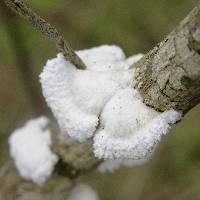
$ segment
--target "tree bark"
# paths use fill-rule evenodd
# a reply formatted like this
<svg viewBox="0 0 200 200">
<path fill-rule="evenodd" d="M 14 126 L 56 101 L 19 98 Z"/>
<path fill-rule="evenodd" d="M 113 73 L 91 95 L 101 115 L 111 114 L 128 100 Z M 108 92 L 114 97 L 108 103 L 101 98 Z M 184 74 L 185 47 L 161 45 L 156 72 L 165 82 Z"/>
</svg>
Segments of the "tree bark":
<svg viewBox="0 0 200 200">
<path fill-rule="evenodd" d="M 168 36 L 148 53 L 138 62 L 131 67 L 136 67 L 136 73 L 135 77 L 136 81 L 136 87 L 140 92 L 144 99 L 144 103 L 154 108 L 159 111 L 163 111 L 172 108 L 183 111 L 184 114 L 200 102 L 200 4 L 191 11 L 191 12 Z"/>
<path fill-rule="evenodd" d="M 181 110 L 185 113 L 199 103 L 200 99 L 200 4 L 191 11 L 191 12 L 167 37 L 152 50 L 143 57 L 142 59 L 132 66 L 136 70 L 133 79 L 135 86 L 140 92 L 143 97 L 146 104 L 160 111 L 163 111 L 172 108 L 177 110 Z M 39 187 L 33 184 L 22 181 L 16 173 L 12 175 L 14 169 L 10 163 L 6 164 L 0 171 L 0 183 L 5 182 L 4 187 L 0 187 L 0 194 L 9 193 L 10 188 L 14 189 L 16 195 L 19 194 L 20 187 L 17 185 L 31 184 L 31 187 L 24 187 L 20 197 L 16 196 L 12 199 L 21 200 L 32 199 L 36 200 L 52 198 L 62 200 L 64 197 L 59 197 L 60 193 L 64 195 L 71 186 L 74 179 L 81 175 L 82 173 L 90 171 L 96 167 L 100 161 L 95 158 L 93 154 L 91 140 L 84 143 L 75 142 L 68 137 L 62 144 L 55 134 L 53 137 L 54 144 L 53 149 L 60 157 L 60 161 L 57 166 L 53 175 L 44 187 Z M 63 177 L 66 177 L 68 187 L 64 189 L 62 186 Z M 59 131 L 53 128 L 54 132 Z M 17 179 L 23 182 L 16 181 L 16 175 Z"/>
</svg>

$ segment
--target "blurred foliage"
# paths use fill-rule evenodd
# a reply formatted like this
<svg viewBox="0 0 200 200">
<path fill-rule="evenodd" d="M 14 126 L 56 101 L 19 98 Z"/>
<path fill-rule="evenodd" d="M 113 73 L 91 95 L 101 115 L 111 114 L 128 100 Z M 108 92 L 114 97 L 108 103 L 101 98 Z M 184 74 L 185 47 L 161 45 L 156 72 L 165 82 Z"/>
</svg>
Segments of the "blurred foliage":
<svg viewBox="0 0 200 200">
<path fill-rule="evenodd" d="M 122 47 L 127 55 L 148 51 L 158 42 L 162 40 L 195 5 L 199 1 L 195 0 L 102 0 L 44 0 L 40 1 L 32 0 L 26 0 L 42 16 L 55 26 L 71 44 L 73 48 L 78 49 L 87 48 L 103 44 L 116 44 Z M 200 199 L 200 193 L 198 189 L 200 186 L 200 147 L 199 143 L 200 139 L 200 128 L 199 124 L 200 114 L 200 107 L 196 107 L 173 129 L 172 133 L 167 136 L 160 145 L 155 155 L 150 162 L 145 165 L 131 169 L 124 168 L 112 174 L 108 173 L 102 175 L 96 172 L 82 179 L 87 181 L 97 188 L 102 199 L 108 200 L 113 199 L 119 200 L 124 199 L 128 200 L 136 199 L 140 200 L 145 199 L 151 200 L 162 199 L 179 199 L 190 199 L 195 200 Z M 46 113 L 45 109 L 38 110 L 33 105 L 33 101 L 41 101 L 37 97 L 33 100 L 30 94 L 29 89 L 31 81 L 42 95 L 38 81 L 38 75 L 47 59 L 55 56 L 57 51 L 53 43 L 36 31 L 32 26 L 22 19 L 15 15 L 11 17 L 12 21 L 5 17 L 4 8 L 0 12 L 0 86 L 0 132 L 0 164 L 5 160 L 8 154 L 6 148 L 7 135 L 15 128 L 20 126 L 28 119 L 35 116 Z M 22 59 L 28 60 L 27 64 L 31 71 L 33 80 L 27 81 L 23 69 L 19 64 Z M 24 55 L 19 57 L 19 54 L 23 49 Z M 15 22 L 15 26 L 11 23 Z M 12 39 L 16 36 L 16 40 Z M 22 40 L 19 40 L 19 35 Z"/>
</svg>

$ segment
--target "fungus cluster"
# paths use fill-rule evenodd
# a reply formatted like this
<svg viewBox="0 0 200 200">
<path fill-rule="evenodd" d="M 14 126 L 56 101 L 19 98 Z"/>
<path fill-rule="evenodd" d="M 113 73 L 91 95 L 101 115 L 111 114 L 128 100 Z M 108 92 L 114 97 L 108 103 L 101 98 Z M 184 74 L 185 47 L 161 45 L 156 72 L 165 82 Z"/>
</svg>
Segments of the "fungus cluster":
<svg viewBox="0 0 200 200">
<path fill-rule="evenodd" d="M 22 127 L 17 129 L 13 132 L 9 138 L 10 153 L 15 162 L 15 164 L 21 176 L 27 180 L 30 180 L 38 184 L 42 184 L 51 174 L 57 161 L 58 161 L 58 157 L 50 150 L 51 144 L 51 140 L 50 131 L 47 127 L 49 120 L 45 117 L 40 117 L 35 119 L 30 120 Z"/>
<path fill-rule="evenodd" d="M 106 159 L 129 159 L 138 160 L 147 158 L 151 155 L 156 145 L 163 135 L 167 133 L 171 125 L 181 118 L 181 113 L 174 110 L 170 110 L 160 113 L 145 105 L 142 98 L 139 93 L 133 86 L 135 69 L 129 66 L 138 60 L 143 56 L 141 54 L 127 58 L 119 47 L 112 45 L 104 45 L 99 47 L 93 48 L 76 52 L 86 64 L 88 69 L 82 70 L 77 69 L 60 54 L 55 58 L 47 62 L 40 76 L 43 94 L 49 106 L 57 119 L 63 133 L 67 133 L 73 138 L 81 142 L 89 138 L 94 140 L 93 146 L 96 157 Z"/>
<path fill-rule="evenodd" d="M 62 54 L 58 54 L 56 58 L 48 60 L 40 76 L 40 80 L 43 94 L 47 103 L 57 120 L 61 130 L 60 133 L 64 135 L 66 134 L 79 141 L 82 142 L 90 138 L 93 140 L 93 149 L 94 153 L 97 158 L 107 160 L 99 166 L 99 171 L 112 171 L 122 165 L 128 166 L 137 165 L 145 162 L 151 155 L 162 136 L 168 132 L 172 124 L 181 118 L 181 113 L 172 109 L 161 113 L 145 105 L 141 96 L 134 86 L 135 69 L 131 65 L 142 57 L 142 53 L 126 58 L 122 50 L 116 46 L 103 45 L 103 46 L 92 48 L 87 50 L 77 51 L 77 53 L 88 67 L 84 70 L 78 69 L 64 58 Z M 29 121 L 21 128 L 15 130 L 9 138 L 10 149 L 10 153 L 22 177 L 39 184 L 43 183 L 46 179 L 51 174 L 58 159 L 56 155 L 51 150 L 51 132 L 47 125 L 49 120 L 45 117 L 40 117 Z"/>
</svg>

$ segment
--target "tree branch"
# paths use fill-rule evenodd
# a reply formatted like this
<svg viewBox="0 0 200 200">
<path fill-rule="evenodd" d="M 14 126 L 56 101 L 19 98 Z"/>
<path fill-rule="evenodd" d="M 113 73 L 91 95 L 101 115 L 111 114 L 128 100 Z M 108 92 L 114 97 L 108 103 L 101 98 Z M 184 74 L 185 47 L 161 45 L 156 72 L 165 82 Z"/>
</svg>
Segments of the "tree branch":
<svg viewBox="0 0 200 200">
<path fill-rule="evenodd" d="M 136 87 L 142 95 L 145 103 L 159 111 L 163 111 L 172 108 L 177 110 L 181 110 L 185 113 L 188 111 L 200 102 L 200 3 L 190 13 L 169 35 L 152 50 L 143 57 L 140 61 L 133 65 L 136 69 Z"/>
<path fill-rule="evenodd" d="M 191 11 L 191 12 L 167 37 L 152 50 L 143 57 L 140 61 L 133 65 L 136 69 L 136 75 L 134 75 L 133 82 L 136 78 L 136 87 L 140 92 L 144 98 L 144 102 L 156 109 L 162 111 L 172 108 L 181 110 L 185 113 L 200 101 L 200 4 Z M 64 191 L 60 192 L 60 177 L 67 176 L 73 178 L 79 176 L 81 172 L 90 171 L 96 167 L 100 162 L 95 158 L 93 154 L 91 142 L 81 143 L 72 141 L 68 139 L 61 144 L 58 138 L 53 138 L 54 143 L 53 150 L 59 155 L 62 162 L 58 164 L 54 175 L 59 175 L 58 183 L 54 182 L 54 191 L 56 190 L 58 195 Z M 34 195 L 41 194 L 43 191 L 42 187 L 38 192 L 38 185 L 33 188 L 24 188 L 23 195 L 32 191 Z M 5 189 L 8 194 L 11 186 L 15 188 L 15 192 L 18 193 L 21 187 L 18 187 L 19 183 L 9 181 L 9 187 Z M 0 182 L 5 182 L 9 173 L 9 170 L 0 173 Z M 46 199 L 40 196 L 36 199 Z M 62 200 L 65 198 L 53 198 L 56 199 Z M 52 189 L 48 190 L 52 195 Z M 49 181 L 55 178 L 53 176 Z M 48 181 L 46 186 L 44 187 L 48 187 Z"/>
<path fill-rule="evenodd" d="M 59 134 L 60 130 L 56 122 L 52 120 L 50 124 L 50 128 L 52 133 L 51 138 L 52 136 L 53 145 L 52 150 L 59 156 L 60 160 L 56 166 L 55 170 L 57 174 L 68 177 L 72 179 L 74 179 L 81 175 L 90 171 L 96 167 L 96 166 L 102 161 L 96 158 L 95 157 L 93 151 L 93 145 L 92 147 L 93 142 L 92 140 L 88 140 L 84 142 L 80 142 L 76 141 L 69 136 L 65 135 L 64 138 L 60 139 Z"/>
<path fill-rule="evenodd" d="M 74 51 L 70 46 L 58 32 L 58 31 L 38 15 L 29 7 L 21 0 L 4 0 L 7 6 L 12 9 L 12 10 L 18 14 L 23 17 L 37 28 L 38 30 L 49 38 L 53 40 L 57 47 L 59 51 L 61 51 L 67 60 L 71 62 L 73 64 L 79 69 L 85 69 L 86 67 L 82 60 L 80 58 Z"/>
<path fill-rule="evenodd" d="M 133 66 L 136 67 L 136 75 L 133 79 L 133 82 L 136 78 L 136 86 L 140 91 L 144 98 L 144 102 L 157 110 L 163 111 L 172 108 L 183 111 L 185 113 L 200 101 L 200 57 L 199 53 L 200 47 L 200 4 L 189 13 L 189 14 L 177 27 L 177 28 L 168 35 L 165 39 Z M 61 157 L 64 162 L 64 165 L 70 163 L 70 171 L 78 171 L 78 176 L 83 171 L 87 171 L 94 168 L 100 163 L 95 159 L 93 154 L 91 141 L 87 141 L 86 143 L 72 142 L 67 142 L 64 144 L 60 145 L 59 142 L 55 146 L 56 152 Z M 81 155 L 81 150 L 83 157 L 79 156 L 79 152 Z M 77 153 L 72 154 L 73 151 Z"/>
</svg>

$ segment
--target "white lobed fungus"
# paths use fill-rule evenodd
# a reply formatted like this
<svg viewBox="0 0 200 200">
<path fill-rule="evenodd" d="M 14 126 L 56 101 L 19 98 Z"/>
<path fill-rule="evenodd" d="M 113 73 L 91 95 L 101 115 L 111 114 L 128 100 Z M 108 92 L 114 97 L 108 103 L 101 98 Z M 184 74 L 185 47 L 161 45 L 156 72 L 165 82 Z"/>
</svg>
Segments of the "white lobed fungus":
<svg viewBox="0 0 200 200">
<path fill-rule="evenodd" d="M 94 141 L 93 148 L 96 157 L 106 159 L 125 159 L 140 160 L 147 159 L 152 153 L 156 145 L 160 140 L 162 135 L 166 134 L 169 131 L 170 125 L 174 123 L 181 118 L 181 113 L 174 110 L 169 110 L 162 113 L 158 112 L 144 104 L 142 98 L 137 90 L 133 89 L 134 80 L 134 68 L 129 69 L 132 64 L 140 59 L 144 55 L 140 54 L 126 58 L 122 50 L 116 46 L 102 45 L 104 46 L 97 47 L 90 49 L 76 52 L 86 64 L 87 70 L 80 70 L 64 59 L 62 55 L 58 54 L 57 58 L 48 61 L 43 70 L 40 76 L 43 94 L 49 106 L 57 119 L 62 131 L 67 133 L 75 139 L 82 141 L 93 136 Z"/>
<path fill-rule="evenodd" d="M 99 200 L 98 194 L 93 190 L 95 189 L 93 189 L 88 185 L 81 183 L 83 184 L 79 184 L 74 187 L 71 191 L 69 196 L 69 200 Z"/>
<path fill-rule="evenodd" d="M 121 59 L 125 57 L 122 51 L 117 46 L 103 46 L 98 48 L 94 48 L 90 50 L 85 50 L 77 52 L 83 60 L 83 61 L 87 63 L 89 67 L 85 70 L 77 70 L 72 64 L 65 60 L 61 54 L 58 54 L 57 58 L 48 61 L 40 76 L 40 82 L 41 80 L 43 94 L 49 106 L 52 110 L 63 132 L 67 132 L 72 137 L 80 141 L 90 138 L 94 133 L 98 124 L 98 118 L 107 101 L 115 94 L 117 90 L 127 87 L 131 84 L 131 73 L 127 70 L 120 69 L 114 70 L 117 63 L 123 68 Z M 105 56 L 104 60 L 101 58 Z M 107 66 L 107 59 L 109 64 Z M 92 65 L 95 67 L 92 69 Z M 102 71 L 104 67 L 105 71 Z M 99 67 L 102 66 L 102 69 Z"/>
<path fill-rule="evenodd" d="M 9 144 L 11 157 L 13 158 L 16 166 L 20 174 L 24 179 L 33 181 L 38 184 L 42 184 L 51 174 L 58 159 L 58 157 L 50 150 L 51 142 L 50 131 L 47 127 L 49 120 L 45 117 L 40 117 L 35 119 L 30 120 L 22 127 L 14 131 L 9 138 Z"/>
<path fill-rule="evenodd" d="M 180 119 L 181 115 L 179 112 L 172 110 L 166 111 L 162 113 L 158 112 L 151 108 L 147 106 L 142 102 L 142 98 L 139 93 L 135 90 L 131 88 L 127 88 L 119 91 L 114 95 L 106 105 L 103 110 L 101 116 L 101 122 L 100 127 L 94 137 L 94 151 L 95 155 L 99 158 L 110 159 L 119 159 L 123 158 L 134 159 L 141 159 L 149 157 L 154 149 L 155 145 L 160 141 L 162 135 L 166 134 L 170 128 L 170 124 L 174 123 Z"/>
</svg>

